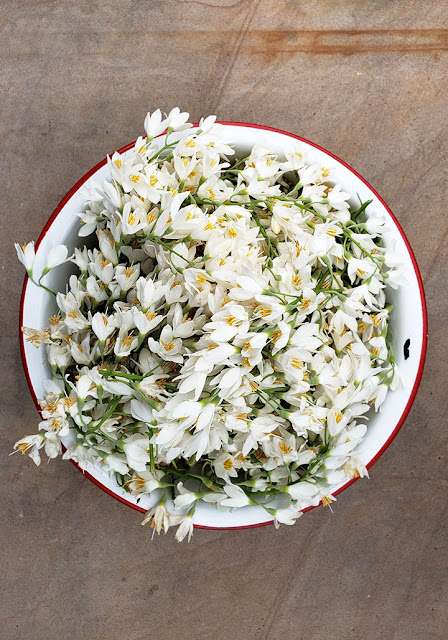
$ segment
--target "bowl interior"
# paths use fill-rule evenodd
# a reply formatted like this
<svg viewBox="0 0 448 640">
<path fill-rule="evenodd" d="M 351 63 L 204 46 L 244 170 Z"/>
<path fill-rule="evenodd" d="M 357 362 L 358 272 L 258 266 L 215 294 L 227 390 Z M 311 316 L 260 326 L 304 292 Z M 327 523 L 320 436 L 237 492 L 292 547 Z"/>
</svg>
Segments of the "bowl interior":
<svg viewBox="0 0 448 640">
<path fill-rule="evenodd" d="M 368 434 L 358 447 L 357 456 L 369 467 L 388 445 L 402 424 L 413 401 L 421 374 L 426 341 L 426 320 L 423 293 L 416 263 L 402 230 L 384 203 L 365 181 L 346 165 L 327 152 L 290 134 L 251 125 L 225 123 L 225 137 L 234 145 L 239 158 L 247 155 L 255 144 L 267 147 L 280 156 L 293 149 L 302 151 L 307 164 L 318 163 L 333 170 L 331 179 L 352 195 L 351 204 L 356 207 L 359 196 L 362 200 L 373 199 L 369 208 L 386 217 L 389 229 L 384 238 L 386 246 L 393 238 L 405 262 L 408 285 L 397 290 L 387 289 L 388 302 L 394 306 L 391 322 L 394 351 L 403 386 L 389 393 L 379 413 L 369 412 Z M 84 200 L 80 192 L 85 183 L 103 181 L 110 176 L 104 161 L 80 180 L 61 203 L 47 224 L 41 237 L 36 256 L 36 274 L 43 268 L 48 250 L 56 244 L 65 243 L 70 249 L 85 244 L 87 239 L 78 237 L 79 220 L 74 214 L 82 210 Z M 248 507 L 229 512 L 220 512 L 212 505 L 203 503 L 198 505 L 194 519 L 195 525 L 221 528 L 252 526 L 273 521 L 261 507 Z M 24 286 L 21 325 L 42 329 L 48 325 L 48 318 L 56 311 L 55 302 L 52 296 L 28 281 Z M 35 398 L 43 397 L 42 380 L 51 377 L 51 370 L 45 358 L 45 352 L 24 341 L 22 336 L 22 349 L 25 368 L 31 390 Z M 109 493 L 137 509 L 146 510 L 155 502 L 154 496 L 144 496 L 138 501 L 120 488 L 109 474 L 90 465 L 87 475 Z M 64 265 L 47 275 L 47 286 L 64 290 L 69 274 L 75 272 L 73 266 Z M 333 487 L 334 493 L 343 490 L 351 481 Z M 178 135 L 187 135 L 191 130 Z"/>
</svg>

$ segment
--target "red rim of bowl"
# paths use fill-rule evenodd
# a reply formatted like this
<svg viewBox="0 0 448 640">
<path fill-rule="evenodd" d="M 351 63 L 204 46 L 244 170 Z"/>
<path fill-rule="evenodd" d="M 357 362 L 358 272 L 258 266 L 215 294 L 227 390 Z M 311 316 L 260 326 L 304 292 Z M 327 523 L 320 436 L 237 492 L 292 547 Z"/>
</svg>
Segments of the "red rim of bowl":
<svg viewBox="0 0 448 640">
<path fill-rule="evenodd" d="M 219 124 L 227 126 L 237 126 L 263 130 L 282 134 L 311 146 L 323 152 L 348 169 L 365 184 L 387 210 L 402 237 L 410 256 L 418 283 L 422 310 L 423 326 L 422 347 L 416 379 L 410 396 L 402 414 L 392 433 L 379 451 L 365 466 L 370 469 L 390 445 L 401 428 L 412 406 L 422 377 L 426 355 L 428 324 L 426 303 L 422 279 L 414 253 L 408 240 L 400 224 L 384 200 L 362 176 L 348 164 L 335 155 L 324 148 L 304 138 L 276 128 L 243 122 L 236 122 L 220 121 Z M 69 191 L 59 203 L 46 223 L 35 245 L 36 251 L 53 222 L 65 205 L 81 186 L 95 173 L 106 164 L 108 158 L 105 158 L 88 171 Z M 19 318 L 20 346 L 23 365 L 28 385 L 36 408 L 40 413 L 40 407 L 32 384 L 25 354 L 25 341 L 22 331 L 25 296 L 29 278 L 25 276 L 21 297 Z M 90 474 L 79 467 L 75 462 L 71 461 L 91 482 L 120 502 L 140 512 L 146 512 L 144 508 L 132 503 L 115 493 Z M 195 528 L 225 530 L 254 528 L 273 524 L 273 519 L 265 522 L 242 526 L 228 527 L 213 527 L 195 524 Z M 352 478 L 336 491 L 334 495 L 341 493 L 355 482 L 358 478 Z M 133 148 L 135 141 L 118 150 L 118 153 L 123 153 Z M 305 512 L 315 508 L 315 506 L 311 506 L 302 510 Z"/>
</svg>

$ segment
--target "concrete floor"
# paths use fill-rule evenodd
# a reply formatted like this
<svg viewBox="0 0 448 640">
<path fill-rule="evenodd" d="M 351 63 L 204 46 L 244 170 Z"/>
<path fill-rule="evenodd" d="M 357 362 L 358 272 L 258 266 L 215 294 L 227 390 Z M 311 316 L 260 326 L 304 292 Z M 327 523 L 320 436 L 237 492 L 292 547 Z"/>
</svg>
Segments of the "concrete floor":
<svg viewBox="0 0 448 640">
<path fill-rule="evenodd" d="M 448 618 L 446 510 L 447 356 L 447 239 L 446 188 L 448 13 L 442 0 L 392 2 L 388 0 L 309 0 L 305 3 L 289 0 L 95 1 L 2 0 L 1 74 L 3 103 L 0 130 L 2 277 L 0 302 L 2 367 L 1 438 L 1 553 L 0 636 L 6 640 L 180 638 L 184 640 L 222 639 L 271 640 L 446 639 Z M 140 527 L 140 515 L 103 494 L 68 463 L 55 460 L 37 470 L 29 460 L 7 455 L 16 439 L 33 431 L 38 419 L 20 363 L 17 322 L 23 273 L 11 243 L 37 238 L 50 213 L 75 181 L 108 153 L 137 137 L 147 110 L 177 106 L 190 111 L 193 119 L 216 112 L 221 120 L 240 120 L 270 125 L 303 135 L 348 161 L 382 194 L 402 224 L 415 251 L 425 283 L 430 315 L 430 338 L 426 370 L 416 402 L 400 434 L 371 472 L 371 481 L 360 481 L 340 496 L 333 512 L 320 508 L 305 515 L 296 526 L 231 532 L 197 531 L 190 545 L 176 543 L 171 535 L 150 541 L 150 530 Z"/>
</svg>

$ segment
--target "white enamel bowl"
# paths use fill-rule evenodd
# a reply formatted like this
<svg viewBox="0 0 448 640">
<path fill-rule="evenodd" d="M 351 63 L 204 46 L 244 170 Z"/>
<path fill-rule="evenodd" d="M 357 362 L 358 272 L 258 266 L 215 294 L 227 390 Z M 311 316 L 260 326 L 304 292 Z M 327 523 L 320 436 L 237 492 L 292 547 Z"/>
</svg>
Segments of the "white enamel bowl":
<svg viewBox="0 0 448 640">
<path fill-rule="evenodd" d="M 256 125 L 230 122 L 225 124 L 229 140 L 233 141 L 239 158 L 245 156 L 255 144 L 261 144 L 280 156 L 292 148 L 303 150 L 307 163 L 319 163 L 334 170 L 332 177 L 344 190 L 353 195 L 352 204 L 357 207 L 357 193 L 362 200 L 373 199 L 371 207 L 387 218 L 390 230 L 385 238 L 385 245 L 394 237 L 407 265 L 408 286 L 388 291 L 388 300 L 394 307 L 391 323 L 394 340 L 394 350 L 403 384 L 400 389 L 389 393 L 379 413 L 371 413 L 366 438 L 358 448 L 357 454 L 367 467 L 371 467 L 392 441 L 405 420 L 415 397 L 422 374 L 426 349 L 427 319 L 423 286 L 414 255 L 403 231 L 385 203 L 366 181 L 346 164 L 325 150 L 304 139 L 282 131 Z M 85 242 L 77 236 L 79 221 L 74 214 L 80 211 L 83 204 L 80 188 L 90 180 L 105 180 L 109 175 L 105 159 L 83 177 L 62 200 L 48 221 L 37 243 L 36 274 L 43 268 L 48 250 L 55 244 L 64 243 L 71 249 Z M 221 512 L 209 504 L 199 504 L 194 517 L 195 526 L 209 528 L 239 528 L 259 526 L 273 522 L 261 507 L 248 507 L 229 512 Z M 48 319 L 55 311 L 55 303 L 52 296 L 25 279 L 21 304 L 20 325 L 43 329 L 48 325 Z M 30 389 L 35 402 L 42 397 L 42 380 L 52 376 L 43 349 L 36 349 L 20 335 L 23 362 Z M 114 479 L 100 469 L 90 466 L 85 474 L 90 480 L 115 498 L 142 513 L 155 502 L 151 497 L 142 498 L 139 503 L 116 484 Z M 70 267 L 65 266 L 56 269 L 47 276 L 47 286 L 64 290 Z M 332 488 L 334 493 L 339 493 L 352 484 L 353 480 Z M 120 151 L 124 152 L 133 147 L 132 143 Z M 178 136 L 188 135 L 188 131 Z"/>
</svg>

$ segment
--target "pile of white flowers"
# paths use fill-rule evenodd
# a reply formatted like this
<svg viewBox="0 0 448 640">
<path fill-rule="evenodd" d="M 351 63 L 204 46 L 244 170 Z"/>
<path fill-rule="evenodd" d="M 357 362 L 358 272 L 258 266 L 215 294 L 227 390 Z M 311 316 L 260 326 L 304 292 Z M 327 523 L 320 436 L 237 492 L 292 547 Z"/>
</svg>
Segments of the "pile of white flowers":
<svg viewBox="0 0 448 640">
<path fill-rule="evenodd" d="M 369 201 L 351 211 L 347 194 L 331 181 L 331 171 L 319 164 L 308 165 L 299 148 L 280 159 L 268 149 L 255 145 L 249 156 L 231 162 L 234 152 L 224 127 L 208 116 L 192 134 L 171 135 L 190 127 L 188 115 L 175 108 L 164 120 L 159 110 L 145 117 L 146 137 L 138 139 L 133 151 L 109 157 L 110 180 L 86 187 L 79 236 L 95 235 L 95 248 L 76 248 L 69 259 L 66 246 L 53 247 L 39 281 L 33 273 L 34 245 L 16 246 L 18 255 L 36 285 L 54 267 L 70 259 L 81 272 L 70 277 L 66 291 L 55 294 L 59 310 L 45 330 L 22 329 L 35 346 L 45 344 L 54 379 L 46 381 L 38 434 L 21 439 L 15 446 L 39 464 L 41 448 L 51 459 L 62 452 L 61 438 L 76 431 L 76 444 L 62 454 L 85 469 L 89 462 L 116 476 L 118 484 L 135 497 L 159 490 L 160 501 L 145 517 L 157 531 L 178 524 L 177 539 L 192 536 L 194 511 L 200 499 L 225 510 L 260 504 L 278 523 L 293 524 L 305 506 L 332 503 L 331 486 L 368 473 L 353 451 L 366 434 L 365 415 L 372 404 L 377 411 L 389 390 L 399 383 L 387 332 L 390 307 L 386 304 L 385 285 L 401 285 L 403 276 L 394 247 L 382 247 L 383 218 L 364 214 Z"/>
</svg>

